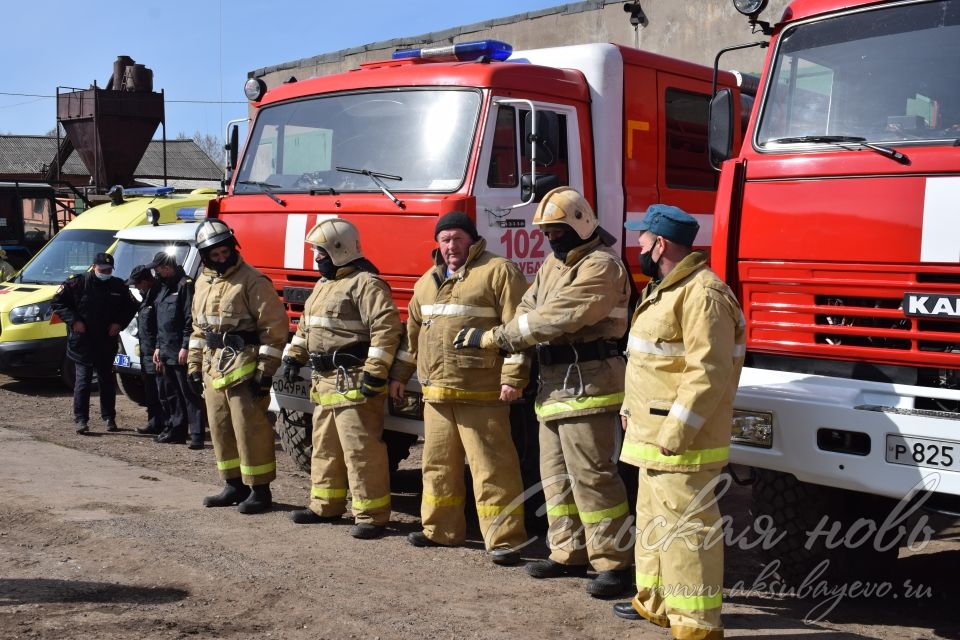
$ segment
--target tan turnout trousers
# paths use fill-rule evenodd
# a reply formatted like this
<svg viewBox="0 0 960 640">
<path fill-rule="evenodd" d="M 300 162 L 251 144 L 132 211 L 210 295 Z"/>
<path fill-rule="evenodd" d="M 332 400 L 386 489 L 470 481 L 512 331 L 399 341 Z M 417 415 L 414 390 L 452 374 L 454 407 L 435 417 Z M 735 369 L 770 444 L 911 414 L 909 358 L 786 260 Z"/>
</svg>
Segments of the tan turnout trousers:
<svg viewBox="0 0 960 640">
<path fill-rule="evenodd" d="M 421 513 L 424 534 L 432 541 L 447 545 L 458 545 L 464 541 L 466 533 L 464 509 L 465 496 L 464 461 L 470 464 L 480 529 L 487 550 L 518 547 L 526 541 L 523 506 L 523 490 L 518 457 L 511 435 L 508 404 L 492 406 L 427 402 L 424 409 L 425 443 L 422 456 L 423 486 Z"/>
<path fill-rule="evenodd" d="M 244 484 L 250 486 L 268 484 L 276 478 L 274 431 L 266 416 L 266 411 L 269 404 L 269 396 L 254 398 L 249 382 L 245 381 L 219 390 L 213 388 L 213 380 L 206 375 L 204 397 L 217 466 L 223 480 L 241 477 Z"/>
<path fill-rule="evenodd" d="M 389 520 L 391 509 L 387 448 L 382 439 L 385 401 L 382 395 L 360 404 L 334 407 L 317 406 L 313 414 L 311 474 L 311 500 L 308 508 L 323 517 L 342 515 L 346 510 L 346 495 L 350 488 L 352 512 L 356 522 L 385 526 Z"/>
<path fill-rule="evenodd" d="M 625 488 L 616 465 L 612 460 L 618 419 L 613 412 L 580 416 L 557 421 L 541 422 L 539 433 L 541 478 L 547 508 L 548 538 L 551 559 L 565 565 L 585 565 L 589 562 L 597 572 L 628 568 L 631 561 L 631 534 L 629 530 L 629 509 Z"/>
<path fill-rule="evenodd" d="M 720 473 L 716 469 L 693 472 L 670 472 L 640 467 L 639 472 L 639 487 L 637 505 L 638 528 L 635 549 L 637 593 L 632 602 L 634 609 L 654 624 L 670 628 L 673 636 L 681 640 L 719 640 L 723 638 L 721 618 L 723 569 L 723 539 L 718 529 L 723 526 L 716 498 L 711 495 L 695 501 L 695 497 Z M 711 543 L 706 549 L 705 539 Z"/>
</svg>

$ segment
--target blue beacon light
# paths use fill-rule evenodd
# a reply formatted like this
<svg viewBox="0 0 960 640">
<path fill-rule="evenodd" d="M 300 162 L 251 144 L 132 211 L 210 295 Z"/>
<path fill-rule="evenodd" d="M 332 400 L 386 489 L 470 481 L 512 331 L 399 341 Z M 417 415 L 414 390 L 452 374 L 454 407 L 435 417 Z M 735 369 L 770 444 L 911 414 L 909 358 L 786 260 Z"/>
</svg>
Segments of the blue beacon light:
<svg viewBox="0 0 960 640">
<path fill-rule="evenodd" d="M 469 61 L 476 60 L 482 57 L 487 57 L 492 60 L 504 61 L 508 59 L 512 53 L 512 45 L 501 41 L 493 40 L 482 40 L 455 44 L 447 46 L 426 48 L 396 50 L 392 55 L 392 59 L 396 60 L 409 59 L 420 59 L 438 61 Z"/>
<path fill-rule="evenodd" d="M 177 219 L 185 221 L 200 221 L 206 219 L 207 215 L 207 210 L 205 206 L 201 208 L 182 208 L 177 210 L 176 215 Z"/>
</svg>

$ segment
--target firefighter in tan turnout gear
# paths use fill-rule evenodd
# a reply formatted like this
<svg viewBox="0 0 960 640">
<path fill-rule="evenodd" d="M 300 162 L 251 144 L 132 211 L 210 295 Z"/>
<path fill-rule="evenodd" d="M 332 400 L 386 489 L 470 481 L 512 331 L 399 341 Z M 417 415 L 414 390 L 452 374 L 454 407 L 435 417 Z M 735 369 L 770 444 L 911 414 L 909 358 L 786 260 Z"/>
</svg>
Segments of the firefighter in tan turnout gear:
<svg viewBox="0 0 960 640">
<path fill-rule="evenodd" d="M 417 547 L 462 545 L 466 535 L 465 511 L 464 458 L 470 465 L 481 532 L 493 563 L 510 566 L 521 559 L 517 547 L 526 541 L 522 497 L 523 488 L 518 457 L 511 435 L 508 404 L 519 397 L 528 381 L 529 365 L 521 355 L 504 358 L 499 354 L 474 349 L 454 350 L 453 339 L 462 326 L 490 328 L 511 318 L 528 284 L 514 264 L 487 251 L 472 220 L 464 212 L 450 212 L 439 218 L 434 231 L 439 248 L 435 253 L 436 264 L 417 281 L 408 309 L 407 332 L 390 375 L 390 392 L 395 399 L 402 399 L 404 386 L 416 369 L 425 400 L 424 423 L 422 518 L 423 531 L 409 534 L 408 541 Z"/>
<path fill-rule="evenodd" d="M 201 222 L 196 232 L 196 242 L 204 266 L 196 281 L 192 310 L 193 330 L 189 342 L 188 377 L 195 390 L 203 393 L 218 470 L 227 484 L 221 494 L 204 498 L 204 505 L 211 508 L 237 504 L 239 513 L 249 514 L 267 511 L 273 505 L 269 484 L 276 476 L 273 430 L 266 414 L 272 377 L 279 366 L 288 331 L 288 322 L 284 308 L 270 280 L 242 260 L 232 230 L 219 219 Z"/>
<path fill-rule="evenodd" d="M 626 222 L 626 228 L 640 232 L 641 270 L 651 278 L 633 318 L 629 336 L 625 402 L 622 409 L 625 438 L 621 459 L 640 468 L 637 507 L 638 542 L 635 548 L 637 594 L 632 602 L 614 605 L 615 615 L 630 619 L 645 619 L 671 630 L 673 636 L 682 640 L 722 639 L 721 613 L 723 554 L 720 513 L 709 486 L 727 462 L 733 403 L 745 354 L 745 325 L 739 303 L 729 288 L 708 268 L 706 254 L 691 249 L 699 226 L 694 218 L 674 206 L 651 205 L 642 221 Z M 694 499 L 704 489 L 711 499 Z"/>
<path fill-rule="evenodd" d="M 322 277 L 307 300 L 295 335 L 283 354 L 283 377 L 292 384 L 300 379 L 300 367 L 309 363 L 313 369 L 310 397 L 318 405 L 313 414 L 311 477 L 311 500 L 308 508 L 291 512 L 292 521 L 302 524 L 339 520 L 345 511 L 348 487 L 355 523 L 350 532 L 355 538 L 370 539 L 382 535 L 391 510 L 387 448 L 382 439 L 388 371 L 394 359 L 403 326 L 387 284 L 378 277 L 376 268 L 362 256 L 357 228 L 348 221 L 337 218 L 320 221 L 306 236 L 306 242 L 313 246 L 316 265 Z"/>
<path fill-rule="evenodd" d="M 590 204 L 574 188 L 560 187 L 549 192 L 540 203 L 532 221 L 547 235 L 554 253 L 545 260 L 519 306 L 514 320 L 485 332 L 465 328 L 456 338 L 456 346 L 516 352 L 536 345 L 541 377 L 536 409 L 540 422 L 541 480 L 547 505 L 549 558 L 529 563 L 525 569 L 535 579 L 584 574 L 588 561 L 599 574 L 586 585 L 589 594 L 600 597 L 616 596 L 628 589 L 630 560 L 629 511 L 625 487 L 613 460 L 618 426 L 617 416 L 622 401 L 625 364 L 616 341 L 626 333 L 629 292 L 628 270 L 610 247 L 614 239 L 602 229 Z"/>
</svg>

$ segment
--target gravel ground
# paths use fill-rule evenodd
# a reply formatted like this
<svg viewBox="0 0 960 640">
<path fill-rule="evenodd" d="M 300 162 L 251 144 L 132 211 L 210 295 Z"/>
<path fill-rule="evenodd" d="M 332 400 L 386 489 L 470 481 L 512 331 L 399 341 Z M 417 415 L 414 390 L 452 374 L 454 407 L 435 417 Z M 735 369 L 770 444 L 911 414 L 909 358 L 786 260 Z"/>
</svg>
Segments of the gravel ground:
<svg viewBox="0 0 960 640">
<path fill-rule="evenodd" d="M 0 500 L 0 637 L 5 638 L 493 638 L 618 637 L 667 638 L 669 634 L 651 625 L 620 620 L 611 615 L 611 602 L 587 597 L 582 578 L 534 582 L 519 568 L 496 567 L 485 557 L 476 528 L 471 528 L 468 545 L 455 549 L 417 549 L 406 544 L 405 534 L 418 529 L 419 453 L 416 449 L 394 478 L 394 518 L 387 537 L 378 541 L 357 541 L 348 536 L 349 523 L 296 527 L 284 513 L 304 504 L 310 480 L 278 449 L 279 477 L 272 486 L 277 509 L 267 515 L 243 517 L 233 509 L 203 509 L 200 498 L 219 489 L 211 447 L 194 452 L 181 445 L 160 445 L 132 430 L 144 421 L 142 409 L 122 397 L 117 400 L 121 433 L 107 434 L 98 419 L 91 420 L 92 435 L 78 436 L 72 432 L 70 395 L 54 381 L 21 382 L 0 376 L 0 477 L 5 499 Z M 917 552 L 903 549 L 887 597 L 857 597 L 850 585 L 829 611 L 830 597 L 803 599 L 753 588 L 763 572 L 753 552 L 727 548 L 724 617 L 728 637 L 835 638 L 960 638 L 960 623 L 954 606 L 960 594 L 955 578 L 960 562 L 960 526 L 940 519 L 936 538 Z M 738 532 L 751 524 L 746 510 L 750 489 L 735 486 L 720 503 Z M 540 538 L 524 551 L 525 558 L 544 557 Z M 925 587 L 917 594 L 907 594 L 907 582 Z"/>
</svg>

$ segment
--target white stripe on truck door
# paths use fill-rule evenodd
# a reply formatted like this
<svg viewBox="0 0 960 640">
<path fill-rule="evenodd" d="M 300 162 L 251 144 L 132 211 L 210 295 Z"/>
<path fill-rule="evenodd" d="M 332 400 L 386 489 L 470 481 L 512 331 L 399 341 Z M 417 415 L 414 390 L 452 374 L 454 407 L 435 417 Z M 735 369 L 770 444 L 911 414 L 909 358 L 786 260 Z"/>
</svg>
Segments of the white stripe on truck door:
<svg viewBox="0 0 960 640">
<path fill-rule="evenodd" d="M 927 178 L 925 187 L 920 262 L 942 262 L 955 263 L 960 262 L 960 243 L 957 238 L 957 226 L 960 221 L 960 177 L 942 177 L 938 178 Z"/>
</svg>

